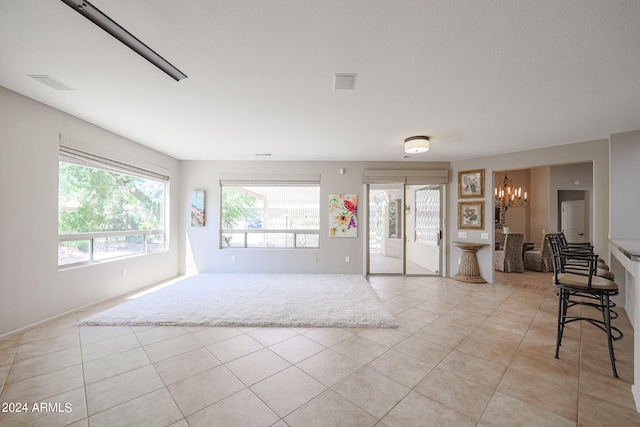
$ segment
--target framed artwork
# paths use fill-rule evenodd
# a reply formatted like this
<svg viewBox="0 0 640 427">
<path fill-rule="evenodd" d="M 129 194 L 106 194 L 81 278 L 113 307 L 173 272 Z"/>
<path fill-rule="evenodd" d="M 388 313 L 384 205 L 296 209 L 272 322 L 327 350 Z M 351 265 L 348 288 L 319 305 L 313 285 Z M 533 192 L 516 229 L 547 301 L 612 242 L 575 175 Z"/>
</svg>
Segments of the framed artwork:
<svg viewBox="0 0 640 427">
<path fill-rule="evenodd" d="M 357 237 L 357 210 L 358 198 L 357 194 L 329 194 L 329 237 Z"/>
<path fill-rule="evenodd" d="M 479 170 L 461 171 L 458 172 L 458 198 L 484 198 L 484 181 L 485 169 L 477 169 Z"/>
<path fill-rule="evenodd" d="M 483 229 L 484 211 L 484 201 L 476 201 L 472 202 L 458 202 L 458 229 Z"/>
<path fill-rule="evenodd" d="M 205 190 L 193 190 L 191 200 L 191 226 L 197 227 L 201 227 L 205 226 Z"/>
</svg>

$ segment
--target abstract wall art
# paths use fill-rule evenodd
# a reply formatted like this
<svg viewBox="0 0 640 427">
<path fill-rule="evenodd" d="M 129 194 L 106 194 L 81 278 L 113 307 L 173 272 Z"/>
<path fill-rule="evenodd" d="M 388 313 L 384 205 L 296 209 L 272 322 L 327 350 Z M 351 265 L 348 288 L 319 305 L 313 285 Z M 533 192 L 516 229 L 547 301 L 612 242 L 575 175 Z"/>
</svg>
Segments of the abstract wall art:
<svg viewBox="0 0 640 427">
<path fill-rule="evenodd" d="M 191 203 L 191 226 L 197 227 L 201 227 L 205 226 L 205 190 L 193 190 L 192 194 Z"/>
</svg>

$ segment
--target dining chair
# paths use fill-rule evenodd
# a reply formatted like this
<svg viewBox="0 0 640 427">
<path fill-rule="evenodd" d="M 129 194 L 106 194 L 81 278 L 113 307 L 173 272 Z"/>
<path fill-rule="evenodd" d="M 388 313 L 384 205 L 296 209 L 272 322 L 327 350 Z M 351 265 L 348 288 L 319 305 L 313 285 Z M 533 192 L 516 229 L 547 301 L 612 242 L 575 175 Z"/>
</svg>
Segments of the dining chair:
<svg viewBox="0 0 640 427">
<path fill-rule="evenodd" d="M 495 250 L 495 269 L 504 272 L 524 272 L 523 254 L 523 247 L 524 233 L 509 233 L 505 235 L 503 250 Z"/>
</svg>

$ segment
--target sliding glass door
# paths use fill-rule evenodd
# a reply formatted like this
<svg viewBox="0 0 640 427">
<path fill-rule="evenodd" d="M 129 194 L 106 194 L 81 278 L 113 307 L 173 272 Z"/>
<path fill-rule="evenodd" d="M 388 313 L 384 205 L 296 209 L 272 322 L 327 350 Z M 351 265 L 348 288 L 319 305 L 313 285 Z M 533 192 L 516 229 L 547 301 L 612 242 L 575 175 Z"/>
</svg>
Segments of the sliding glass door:
<svg viewBox="0 0 640 427">
<path fill-rule="evenodd" d="M 440 275 L 441 267 L 441 208 L 441 185 L 406 185 L 407 204 L 406 213 L 406 237 L 405 242 L 406 274 Z"/>
<path fill-rule="evenodd" d="M 441 275 L 441 226 L 442 222 L 441 205 L 442 186 L 398 183 L 369 184 L 368 189 L 369 208 L 368 225 L 368 274 L 423 275 Z"/>
<path fill-rule="evenodd" d="M 369 233 L 369 274 L 404 274 L 403 228 L 404 218 L 403 208 L 404 204 L 404 184 L 389 183 L 387 184 L 369 184 L 369 221 L 368 225 Z"/>
</svg>

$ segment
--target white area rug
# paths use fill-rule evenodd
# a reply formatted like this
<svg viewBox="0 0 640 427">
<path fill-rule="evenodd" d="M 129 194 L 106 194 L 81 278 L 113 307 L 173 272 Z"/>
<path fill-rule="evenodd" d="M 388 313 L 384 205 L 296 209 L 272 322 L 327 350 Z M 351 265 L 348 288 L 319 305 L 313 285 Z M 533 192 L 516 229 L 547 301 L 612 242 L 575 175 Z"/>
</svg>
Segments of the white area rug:
<svg viewBox="0 0 640 427">
<path fill-rule="evenodd" d="M 355 275 L 309 274 L 199 274 L 179 281 L 154 292 L 150 292 L 100 313 L 95 314 L 80 321 L 80 325 L 134 325 L 225 326 L 289 327 L 345 327 L 398 328 L 397 324 L 391 313 L 386 309 L 364 277 Z"/>
</svg>

